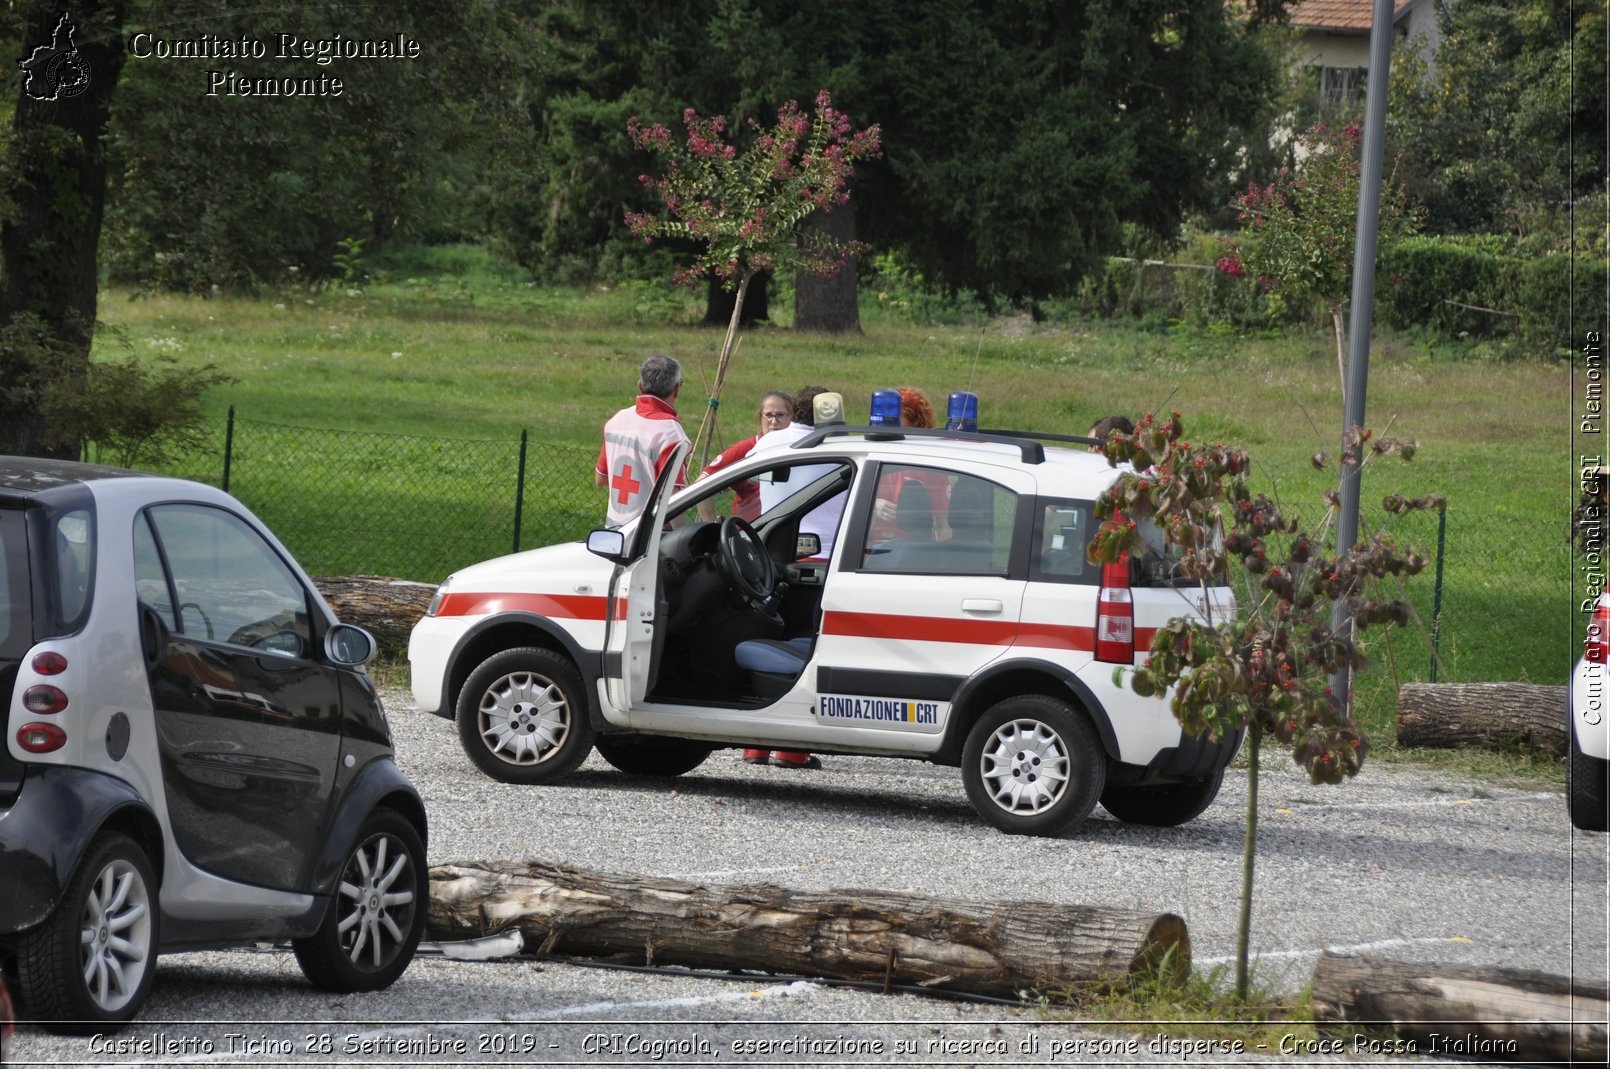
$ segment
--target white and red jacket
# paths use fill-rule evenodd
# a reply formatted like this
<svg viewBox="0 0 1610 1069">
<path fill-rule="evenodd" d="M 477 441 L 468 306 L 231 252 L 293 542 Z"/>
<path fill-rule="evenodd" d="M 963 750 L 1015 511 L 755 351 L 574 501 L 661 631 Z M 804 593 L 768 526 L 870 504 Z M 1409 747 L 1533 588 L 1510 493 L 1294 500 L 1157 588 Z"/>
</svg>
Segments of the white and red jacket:
<svg viewBox="0 0 1610 1069">
<path fill-rule="evenodd" d="M 645 393 L 637 397 L 635 407 L 620 410 L 606 422 L 596 471 L 607 478 L 608 497 L 607 526 L 619 527 L 635 519 L 643 510 L 656 478 L 678 445 L 690 441 L 673 408 L 666 400 Z M 686 485 L 685 473 L 678 471 L 676 478 L 677 489 Z"/>
</svg>

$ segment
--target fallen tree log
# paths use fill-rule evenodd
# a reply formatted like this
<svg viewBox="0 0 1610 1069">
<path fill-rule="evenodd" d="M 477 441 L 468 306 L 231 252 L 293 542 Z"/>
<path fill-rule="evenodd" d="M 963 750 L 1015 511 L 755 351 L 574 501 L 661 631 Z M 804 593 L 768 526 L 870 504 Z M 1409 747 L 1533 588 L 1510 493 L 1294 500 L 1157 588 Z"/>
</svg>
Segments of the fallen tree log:
<svg viewBox="0 0 1610 1069">
<path fill-rule="evenodd" d="M 1436 748 L 1479 748 L 1499 750 L 1529 749 L 1555 756 L 1564 756 L 1567 744 L 1564 687 L 1516 683 L 1472 683 L 1464 684 L 1404 684 L 1399 689 L 1397 739 L 1400 746 Z"/>
<path fill-rule="evenodd" d="M 384 657 L 399 657 L 405 654 L 409 636 L 414 624 L 425 614 L 437 585 L 381 576 L 315 576 L 312 581 L 342 621 L 364 628 L 374 635 Z"/>
<path fill-rule="evenodd" d="M 1038 902 L 1003 903 L 934 899 L 899 893 L 853 890 L 797 892 L 770 885 L 716 886 L 592 871 L 535 861 L 463 862 L 433 867 L 427 931 L 433 940 L 466 939 L 517 928 L 538 954 L 627 955 L 635 963 L 727 968 L 931 987 L 1014 998 L 1021 992 L 1120 988 L 1139 975 L 1163 968 L 1182 978 L 1190 967 L 1190 944 L 1184 921 L 1176 915 Z"/>
<path fill-rule="evenodd" d="M 1414 1044 L 1414 1053 L 1543 1063 L 1573 1061 L 1583 1064 L 1605 1064 L 1607 1052 L 1607 1017 L 1610 1013 L 1610 984 L 1577 980 L 1533 971 L 1410 963 L 1327 953 L 1318 960 L 1313 977 L 1315 1019 L 1390 1026 L 1399 1038 Z"/>
</svg>

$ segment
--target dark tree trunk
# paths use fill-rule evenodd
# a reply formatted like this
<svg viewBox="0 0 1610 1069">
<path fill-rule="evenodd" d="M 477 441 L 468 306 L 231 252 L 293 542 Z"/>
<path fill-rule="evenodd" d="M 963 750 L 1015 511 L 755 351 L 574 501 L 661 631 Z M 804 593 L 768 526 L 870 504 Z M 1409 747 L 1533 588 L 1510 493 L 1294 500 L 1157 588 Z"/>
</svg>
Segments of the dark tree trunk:
<svg viewBox="0 0 1610 1069">
<path fill-rule="evenodd" d="M 739 323 L 740 327 L 748 327 L 759 321 L 769 321 L 769 282 L 772 275 L 768 270 L 755 273 L 747 292 Z M 725 328 L 729 325 L 736 300 L 736 289 L 726 289 L 719 280 L 712 278 L 707 283 L 707 302 L 703 325 Z"/>
<path fill-rule="evenodd" d="M 857 257 L 849 256 L 846 264 L 838 273 L 824 278 L 807 272 L 796 275 L 795 290 L 796 303 L 794 330 L 836 334 L 860 332 L 857 283 Z M 844 244 L 856 240 L 853 200 L 831 210 L 818 210 L 805 220 L 805 227 L 815 226 L 837 243 Z"/>
<path fill-rule="evenodd" d="M 6 155 L 0 203 L 8 208 L 0 233 L 0 452 L 77 457 L 78 442 L 54 442 L 38 408 L 47 382 L 81 379 L 87 365 L 96 316 L 98 245 L 106 192 L 104 137 L 113 97 L 123 64 L 124 0 L 79 0 L 65 19 L 56 0 L 28 0 L 22 48 L 23 72 Z"/>
</svg>

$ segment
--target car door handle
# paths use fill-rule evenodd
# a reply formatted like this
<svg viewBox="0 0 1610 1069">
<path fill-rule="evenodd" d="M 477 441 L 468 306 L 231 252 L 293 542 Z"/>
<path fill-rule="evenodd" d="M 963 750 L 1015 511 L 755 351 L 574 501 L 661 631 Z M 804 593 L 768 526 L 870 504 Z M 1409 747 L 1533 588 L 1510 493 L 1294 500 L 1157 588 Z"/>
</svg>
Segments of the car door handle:
<svg viewBox="0 0 1610 1069">
<path fill-rule="evenodd" d="M 961 607 L 964 612 L 993 614 L 1002 612 L 1004 607 L 1002 602 L 994 599 L 964 598 L 961 603 Z"/>
</svg>

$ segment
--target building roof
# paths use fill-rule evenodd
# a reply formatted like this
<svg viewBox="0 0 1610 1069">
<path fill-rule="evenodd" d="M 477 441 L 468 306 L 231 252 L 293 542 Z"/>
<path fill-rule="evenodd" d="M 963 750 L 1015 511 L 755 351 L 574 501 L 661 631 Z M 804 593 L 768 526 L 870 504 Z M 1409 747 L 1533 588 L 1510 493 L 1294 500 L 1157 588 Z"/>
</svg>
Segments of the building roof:
<svg viewBox="0 0 1610 1069">
<path fill-rule="evenodd" d="M 1366 33 L 1371 29 L 1374 0 L 1301 0 L 1289 9 L 1290 25 L 1303 29 L 1347 33 Z M 1402 19 L 1421 0 L 1394 0 L 1394 24 Z"/>
</svg>

